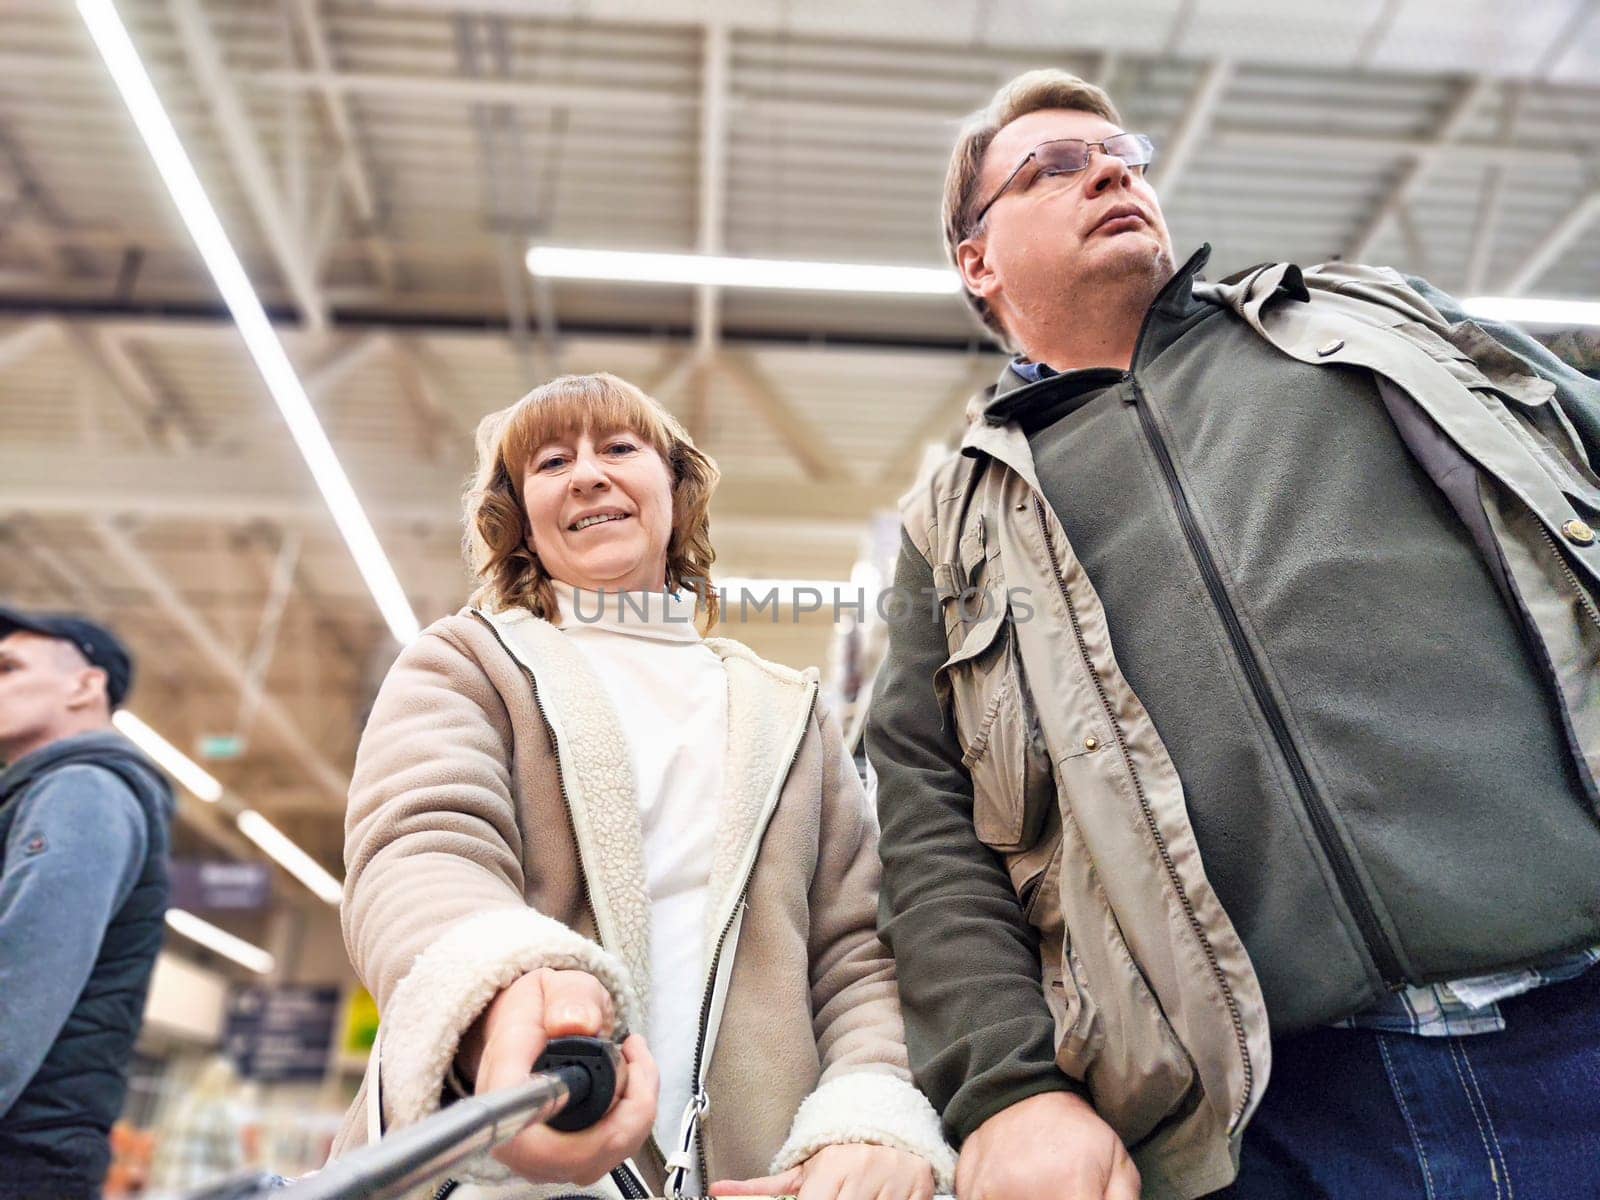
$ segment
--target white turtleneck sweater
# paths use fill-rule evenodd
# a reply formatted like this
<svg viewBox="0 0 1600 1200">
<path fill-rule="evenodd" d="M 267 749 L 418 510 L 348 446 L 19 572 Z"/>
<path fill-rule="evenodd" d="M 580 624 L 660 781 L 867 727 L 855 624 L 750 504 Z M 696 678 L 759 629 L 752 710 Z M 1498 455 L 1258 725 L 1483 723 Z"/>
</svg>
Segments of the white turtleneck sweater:
<svg viewBox="0 0 1600 1200">
<path fill-rule="evenodd" d="M 694 596 L 669 596 L 660 592 L 598 593 L 556 585 L 562 628 L 595 668 L 615 708 L 629 746 L 638 802 L 651 907 L 651 988 L 647 1037 L 662 1077 L 655 1133 L 665 1153 L 673 1152 L 682 1114 L 693 1092 L 693 1062 L 706 964 L 705 911 L 715 832 L 722 807 L 727 720 L 727 681 L 721 658 L 703 642 L 694 624 Z"/>
</svg>

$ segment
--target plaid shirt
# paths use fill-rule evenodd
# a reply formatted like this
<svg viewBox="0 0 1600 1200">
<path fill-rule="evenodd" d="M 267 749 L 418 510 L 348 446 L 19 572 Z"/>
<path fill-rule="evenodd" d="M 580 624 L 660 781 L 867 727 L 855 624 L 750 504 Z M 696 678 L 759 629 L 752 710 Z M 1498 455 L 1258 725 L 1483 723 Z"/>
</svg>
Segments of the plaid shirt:
<svg viewBox="0 0 1600 1200">
<path fill-rule="evenodd" d="M 243 1124 L 236 1105 L 225 1100 L 212 1103 L 194 1101 L 176 1114 L 171 1123 L 160 1135 L 151 1169 L 150 1195 L 158 1200 L 180 1197 L 193 1190 L 217 1183 L 240 1170 L 246 1164 L 242 1135 Z"/>
<path fill-rule="evenodd" d="M 1594 947 L 1535 968 L 1507 971 L 1445 983 L 1405 988 L 1372 1008 L 1332 1024 L 1338 1027 L 1438 1037 L 1470 1035 L 1504 1030 L 1507 1024 L 1498 1003 L 1546 985 L 1573 980 L 1600 960 L 1600 947 Z"/>
</svg>

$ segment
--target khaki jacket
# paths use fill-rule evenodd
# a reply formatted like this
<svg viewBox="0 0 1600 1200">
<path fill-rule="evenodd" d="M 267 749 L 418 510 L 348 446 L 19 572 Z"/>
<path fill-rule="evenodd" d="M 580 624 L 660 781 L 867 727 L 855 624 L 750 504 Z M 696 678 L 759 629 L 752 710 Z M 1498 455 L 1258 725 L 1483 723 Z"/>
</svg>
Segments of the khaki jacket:
<svg viewBox="0 0 1600 1200">
<path fill-rule="evenodd" d="M 461 1037 L 500 989 L 542 966 L 586 969 L 607 986 L 627 1027 L 643 1030 L 649 1001 L 649 902 L 627 742 L 599 679 L 560 629 L 529 614 L 463 612 L 435 623 L 403 651 L 380 690 L 360 746 L 347 818 L 344 930 L 350 958 L 383 1014 L 378 1052 L 334 1146 L 335 1155 L 368 1140 L 372 1092 L 381 1090 L 383 1127 L 413 1123 L 439 1108 Z M 910 1082 L 892 962 L 876 935 L 876 824 L 834 720 L 818 705 L 816 677 L 762 661 L 736 641 L 708 639 L 726 667 L 729 690 L 725 806 L 712 864 L 706 945 L 721 948 L 708 967 L 700 1159 L 703 1181 L 758 1176 L 793 1165 L 833 1142 L 875 1142 L 921 1154 L 946 1188 L 955 1165 L 930 1105 Z M 654 1192 L 664 1190 L 664 1150 L 652 1141 L 635 1163 Z M 488 1184 L 510 1178 L 499 1164 L 483 1155 L 461 1177 Z M 532 1185 L 496 1189 L 495 1195 L 536 1196 Z"/>
<path fill-rule="evenodd" d="M 974 832 L 1004 859 L 1028 921 L 1039 930 L 1044 993 L 1055 1019 L 1058 1067 L 1087 1085 L 1093 1104 L 1132 1149 L 1149 1199 L 1202 1196 L 1234 1178 L 1241 1135 L 1267 1084 L 1270 1062 L 1267 1016 L 1252 965 L 1205 874 L 1176 771 L 1147 713 L 1117 666 L 1100 599 L 1039 487 L 1027 439 L 1018 427 L 973 420 L 959 452 L 902 502 L 906 534 L 933 567 L 950 653 L 934 680 L 951 713 L 972 780 Z M 1547 383 L 1470 322 L 1452 326 L 1394 272 L 1335 263 L 1307 271 L 1277 263 L 1233 285 L 1198 285 L 1195 291 L 1227 305 L 1279 350 L 1307 363 L 1367 367 L 1413 453 L 1439 479 L 1468 466 L 1480 542 L 1493 548 L 1543 644 L 1575 755 L 1592 794 L 1600 766 L 1600 552 L 1580 516 L 1600 502 L 1600 485 Z"/>
</svg>

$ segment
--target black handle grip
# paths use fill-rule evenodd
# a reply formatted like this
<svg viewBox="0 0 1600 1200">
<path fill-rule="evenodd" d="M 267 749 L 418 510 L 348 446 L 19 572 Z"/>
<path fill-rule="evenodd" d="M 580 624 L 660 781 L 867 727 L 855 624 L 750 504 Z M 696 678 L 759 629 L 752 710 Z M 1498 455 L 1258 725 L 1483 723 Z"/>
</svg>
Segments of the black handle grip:
<svg viewBox="0 0 1600 1200">
<path fill-rule="evenodd" d="M 622 1088 L 626 1070 L 619 1046 L 610 1040 L 592 1037 L 571 1036 L 551 1039 L 535 1065 L 535 1071 L 557 1071 L 567 1082 L 570 1098 L 561 1112 L 547 1122 L 548 1127 L 563 1132 L 577 1132 L 594 1125 L 609 1111 L 615 1098 Z"/>
</svg>

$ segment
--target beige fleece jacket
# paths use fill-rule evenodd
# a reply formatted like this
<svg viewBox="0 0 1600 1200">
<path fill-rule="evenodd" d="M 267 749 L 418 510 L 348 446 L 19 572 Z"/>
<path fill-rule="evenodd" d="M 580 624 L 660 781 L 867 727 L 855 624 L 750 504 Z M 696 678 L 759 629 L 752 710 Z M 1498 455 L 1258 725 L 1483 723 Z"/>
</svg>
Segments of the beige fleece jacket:
<svg viewBox="0 0 1600 1200">
<path fill-rule="evenodd" d="M 359 748 L 346 822 L 344 929 L 350 960 L 382 1011 L 380 1048 L 335 1144 L 335 1155 L 366 1141 L 373 1080 L 380 1077 L 384 1128 L 416 1122 L 450 1098 L 445 1080 L 462 1036 L 501 988 L 539 966 L 584 968 L 606 985 L 629 1029 L 643 1030 L 649 998 L 649 916 L 642 843 L 626 741 L 603 687 L 581 654 L 556 627 L 523 611 L 490 615 L 464 610 L 433 625 L 399 655 L 377 697 Z M 707 945 L 735 928 L 726 1005 L 708 1060 L 709 1107 L 700 1125 L 707 1182 L 783 1170 L 832 1142 L 868 1142 L 898 1147 L 928 1159 L 941 1190 L 949 1190 L 954 1164 L 933 1109 L 910 1082 L 892 960 L 876 935 L 877 826 L 833 717 L 818 704 L 815 674 L 770 664 L 730 639 L 707 639 L 728 670 L 729 724 L 723 805 L 708 900 Z M 498 1163 L 481 1155 L 461 1177 L 490 1182 L 508 1178 Z M 664 1186 L 661 1155 L 648 1149 L 635 1162 L 656 1191 Z M 498 1195 L 537 1196 L 533 1185 Z"/>
</svg>

